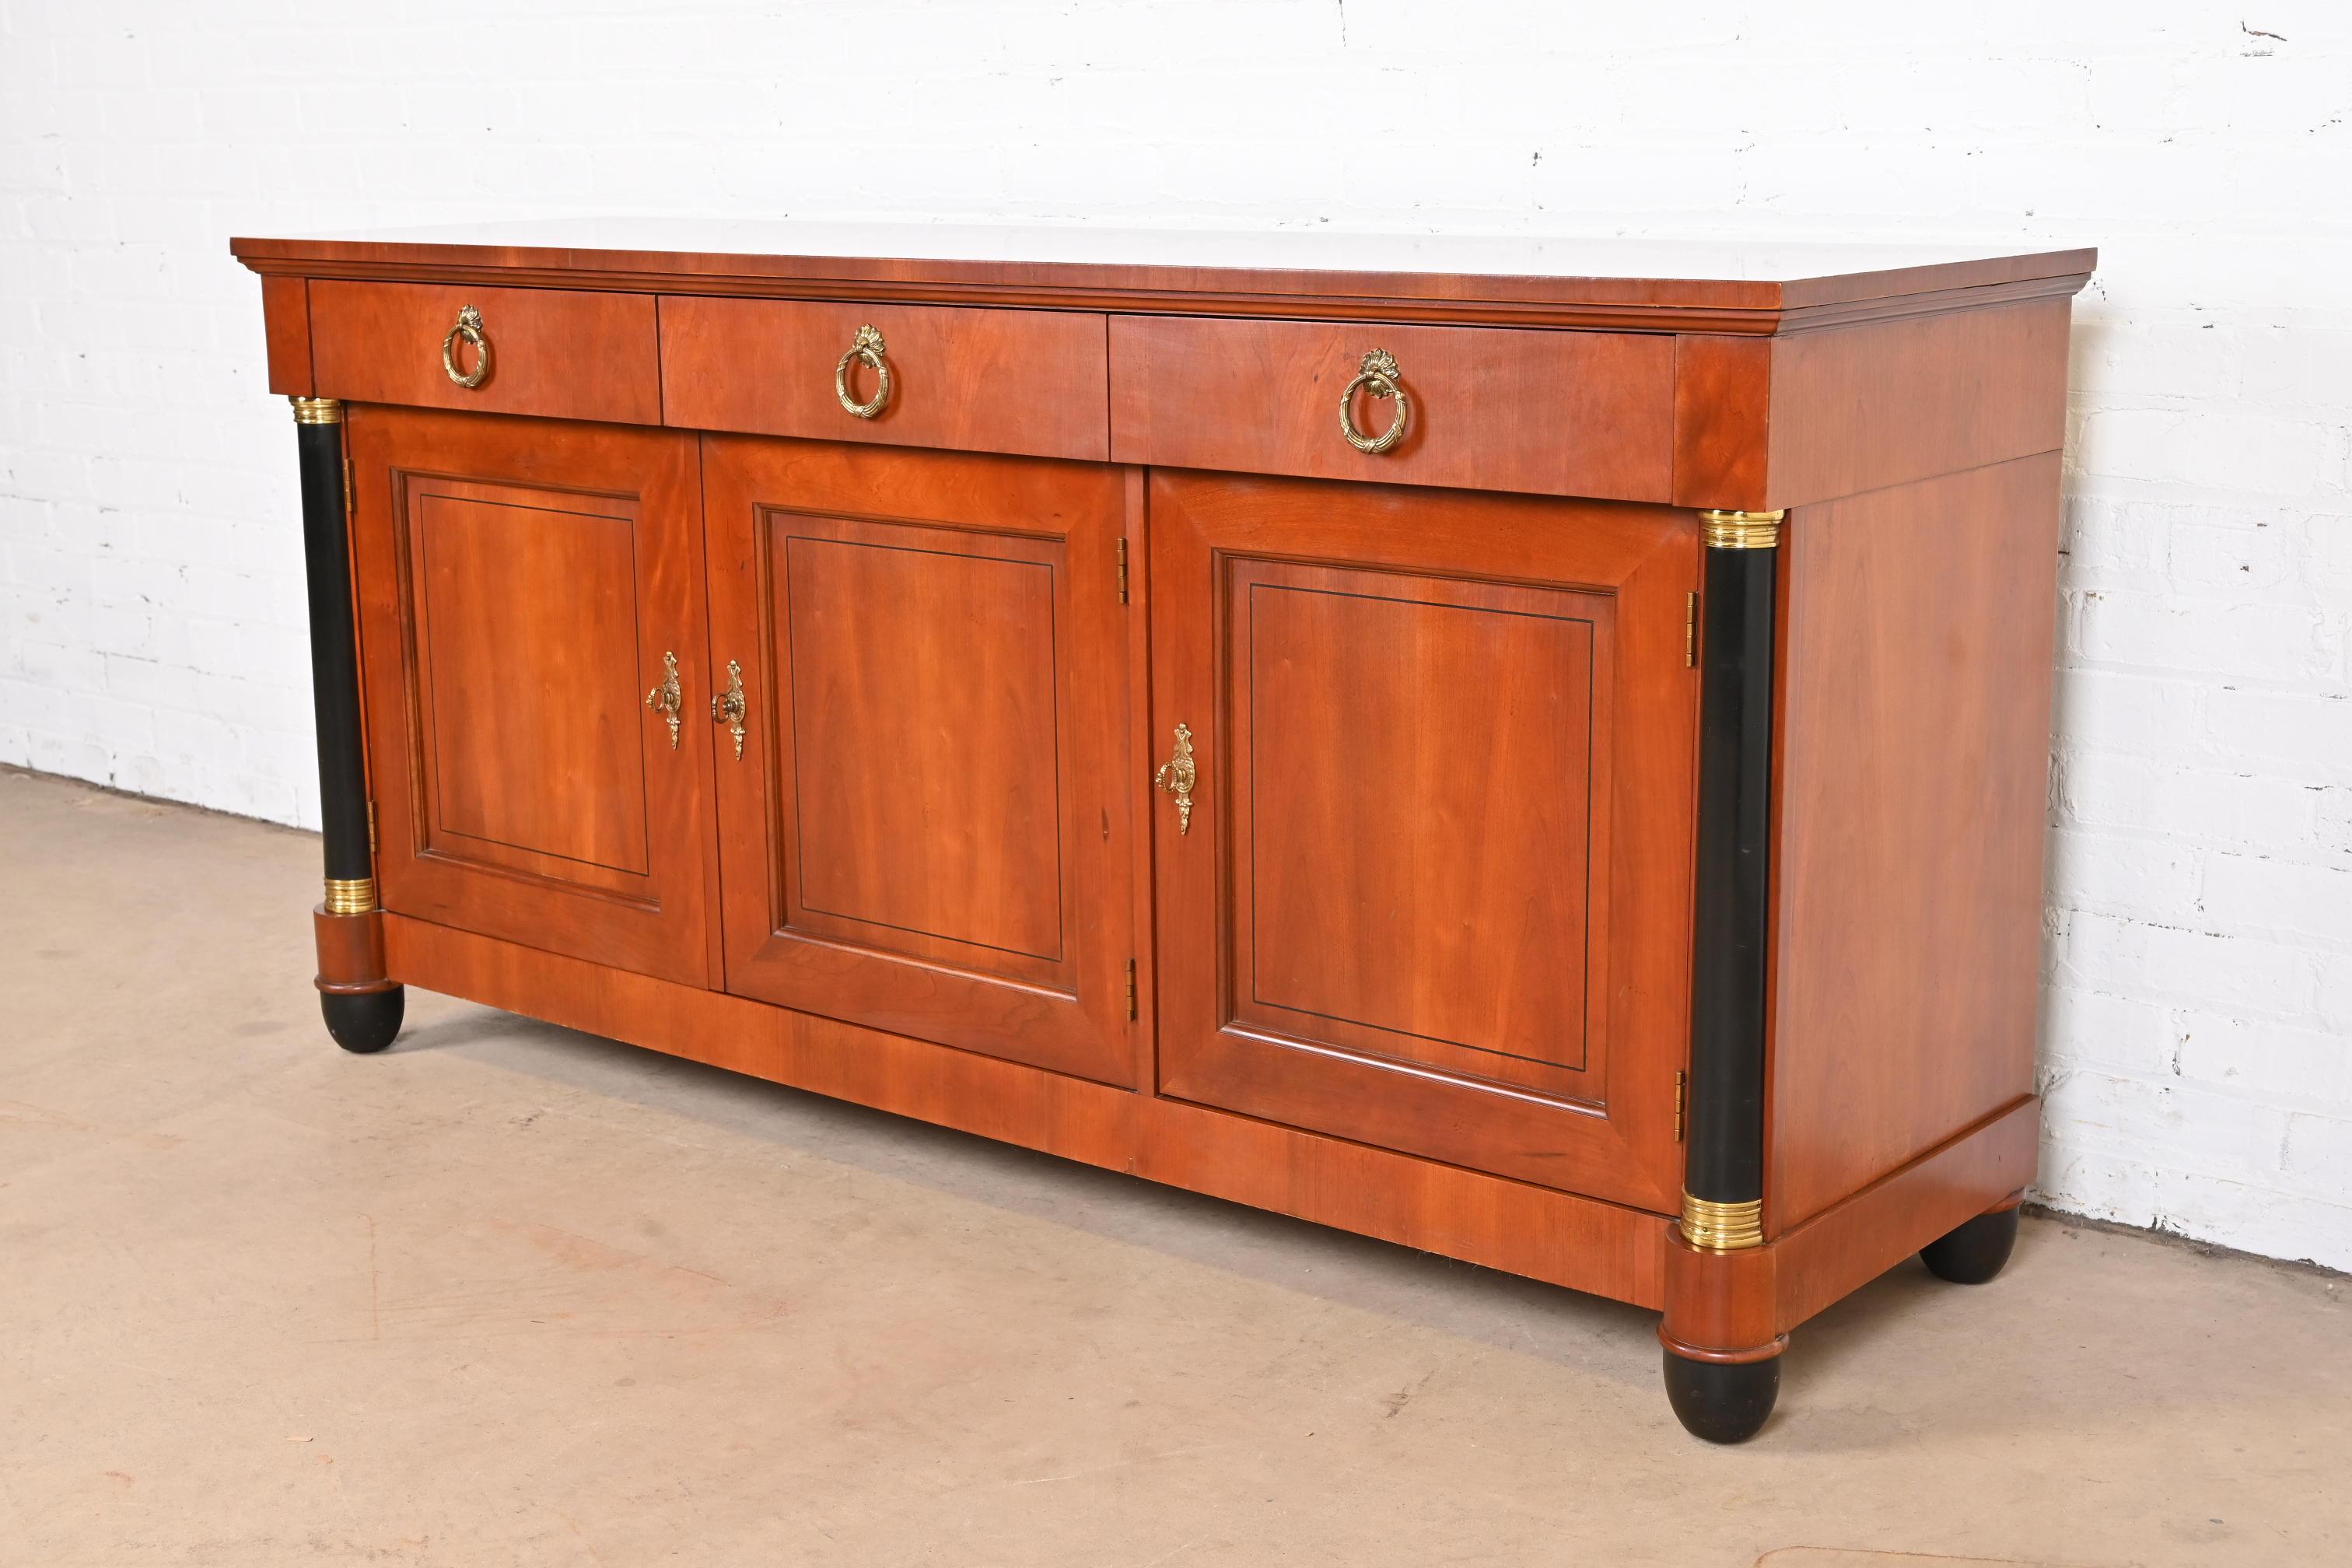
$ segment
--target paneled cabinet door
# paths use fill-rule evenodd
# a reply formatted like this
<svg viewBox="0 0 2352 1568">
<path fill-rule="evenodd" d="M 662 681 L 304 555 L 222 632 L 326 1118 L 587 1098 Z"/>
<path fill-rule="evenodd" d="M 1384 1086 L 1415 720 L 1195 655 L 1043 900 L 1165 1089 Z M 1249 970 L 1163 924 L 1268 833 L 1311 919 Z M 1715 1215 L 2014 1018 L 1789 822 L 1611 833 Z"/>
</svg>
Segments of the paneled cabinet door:
<svg viewBox="0 0 2352 1568">
<path fill-rule="evenodd" d="M 704 647 L 705 617 L 698 479 L 692 436 L 641 428 L 364 406 L 350 410 L 355 554 L 383 901 L 387 910 L 688 984 L 708 984 L 714 957 L 709 903 L 716 882 Z"/>
<path fill-rule="evenodd" d="M 1160 1088 L 1164 1094 L 1655 1210 L 1672 1210 L 1679 1189 L 1675 1074 L 1684 1063 L 1697 680 L 1685 658 L 1689 592 L 1697 584 L 1699 546 L 1692 517 L 1658 508 L 1155 471 L 1150 479 L 1154 735 L 1167 757 L 1181 724 L 1192 756 L 1188 813 L 1167 772 L 1151 826 L 1158 898 Z"/>
<path fill-rule="evenodd" d="M 1131 748 L 1126 686 L 1132 612 L 1123 604 L 1118 554 L 1131 477 L 1109 467 L 815 442 L 705 437 L 713 668 L 741 685 L 740 721 L 723 711 L 716 724 L 727 988 L 793 1008 L 1115 1083 L 1136 1081 L 1129 1008 L 1135 848 L 1119 763 Z"/>
</svg>

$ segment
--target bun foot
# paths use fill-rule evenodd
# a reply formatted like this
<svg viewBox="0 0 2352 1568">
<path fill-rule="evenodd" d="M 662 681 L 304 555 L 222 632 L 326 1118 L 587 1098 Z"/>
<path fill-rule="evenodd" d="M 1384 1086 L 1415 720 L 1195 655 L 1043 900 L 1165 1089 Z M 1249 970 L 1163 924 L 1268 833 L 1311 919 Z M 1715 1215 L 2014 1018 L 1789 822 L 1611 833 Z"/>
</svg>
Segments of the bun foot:
<svg viewBox="0 0 2352 1568">
<path fill-rule="evenodd" d="M 320 993 L 321 1013 L 331 1036 L 342 1049 L 357 1054 L 370 1054 L 383 1050 L 393 1043 L 402 1026 L 404 1010 L 404 987 L 395 984 L 381 990 L 360 993 Z"/>
<path fill-rule="evenodd" d="M 2014 1205 L 1970 1219 L 1921 1250 L 1920 1257 L 1929 1270 L 1943 1279 L 1958 1284 L 1982 1284 L 1998 1276 L 2011 1256 L 2019 1231 L 2019 1207 Z"/>
<path fill-rule="evenodd" d="M 1738 1444 L 1754 1436 L 1764 1425 L 1774 1408 L 1780 1384 L 1780 1359 L 1777 1354 L 1748 1363 L 1723 1363 L 1689 1360 L 1668 1351 L 1664 1353 L 1664 1376 L 1668 1399 L 1679 1421 L 1691 1435 L 1716 1444 Z"/>
</svg>

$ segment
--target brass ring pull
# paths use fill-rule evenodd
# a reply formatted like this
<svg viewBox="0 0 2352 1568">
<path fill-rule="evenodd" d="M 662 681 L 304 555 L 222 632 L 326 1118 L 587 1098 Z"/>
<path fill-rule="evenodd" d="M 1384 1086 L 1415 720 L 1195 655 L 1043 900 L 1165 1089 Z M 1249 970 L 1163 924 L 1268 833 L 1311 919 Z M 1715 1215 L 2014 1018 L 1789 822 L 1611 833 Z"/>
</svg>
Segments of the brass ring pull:
<svg viewBox="0 0 2352 1568">
<path fill-rule="evenodd" d="M 680 715 L 683 700 L 677 658 L 674 652 L 666 651 L 663 657 L 665 677 L 662 683 L 646 692 L 644 701 L 646 708 L 663 716 L 667 722 L 670 747 L 677 750 L 680 742 Z"/>
<path fill-rule="evenodd" d="M 711 716 L 714 721 L 725 724 L 733 742 L 735 758 L 739 763 L 743 759 L 746 731 L 747 704 L 739 661 L 730 659 L 728 665 L 729 687 L 724 693 L 712 696 L 710 701 Z"/>
<path fill-rule="evenodd" d="M 1339 399 L 1339 420 L 1342 435 L 1353 448 L 1369 455 L 1381 455 L 1396 446 L 1406 434 L 1412 416 L 1412 402 L 1402 387 L 1398 363 L 1387 350 L 1375 348 L 1363 354 L 1359 374 L 1348 384 Z M 1368 388 L 1376 400 L 1394 399 L 1397 405 L 1396 415 L 1386 429 L 1375 437 L 1365 437 L 1355 424 L 1350 408 L 1358 388 Z"/>
<path fill-rule="evenodd" d="M 1155 786 L 1173 796 L 1178 810 L 1180 836 L 1187 834 L 1193 807 L 1192 793 L 1197 783 L 1197 771 L 1189 727 L 1180 722 L 1174 729 L 1174 748 L 1171 759 L 1158 769 L 1154 776 Z"/>
<path fill-rule="evenodd" d="M 492 358 L 491 345 L 484 329 L 481 315 L 474 305 L 466 304 L 461 309 L 456 324 L 445 337 L 442 346 L 442 361 L 445 371 L 452 382 L 462 388 L 472 389 L 478 387 L 489 374 Z M 457 364 L 457 347 L 461 338 L 475 350 L 475 363 L 471 372 L 461 372 Z"/>
<path fill-rule="evenodd" d="M 871 324 L 860 325 L 851 348 L 842 355 L 836 364 L 835 378 L 836 395 L 844 410 L 857 417 L 872 420 L 885 409 L 892 391 L 892 375 L 884 355 L 887 353 L 880 331 Z M 861 404 L 854 400 L 848 388 L 848 373 L 853 362 L 863 362 L 877 373 L 879 386 L 871 401 Z"/>
</svg>

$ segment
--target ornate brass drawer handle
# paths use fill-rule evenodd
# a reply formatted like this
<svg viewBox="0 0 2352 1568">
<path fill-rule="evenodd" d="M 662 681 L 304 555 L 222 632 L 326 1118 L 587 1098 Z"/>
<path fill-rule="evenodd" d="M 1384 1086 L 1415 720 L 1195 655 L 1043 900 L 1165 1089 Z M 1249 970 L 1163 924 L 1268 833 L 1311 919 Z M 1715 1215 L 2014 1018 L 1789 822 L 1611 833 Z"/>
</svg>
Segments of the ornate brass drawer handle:
<svg viewBox="0 0 2352 1568">
<path fill-rule="evenodd" d="M 885 357 L 887 350 L 881 331 L 870 323 L 859 326 L 852 347 L 837 361 L 835 377 L 837 399 L 845 411 L 863 419 L 876 418 L 885 408 L 892 392 L 892 375 Z M 848 373 L 853 362 L 862 362 L 874 370 L 879 381 L 873 400 L 863 404 L 854 401 L 848 386 Z"/>
<path fill-rule="evenodd" d="M 740 663 L 730 659 L 727 667 L 729 684 L 726 691 L 710 699 L 711 716 L 714 721 L 724 723 L 732 738 L 735 760 L 740 763 L 744 754 L 747 707 Z"/>
<path fill-rule="evenodd" d="M 1402 387 L 1398 363 L 1387 350 L 1375 348 L 1363 354 L 1359 374 L 1348 384 L 1339 399 L 1339 418 L 1342 437 L 1358 450 L 1371 456 L 1384 453 L 1397 445 L 1406 434 L 1412 416 L 1412 402 Z M 1368 388 L 1374 399 L 1396 401 L 1396 414 L 1387 428 L 1376 437 L 1365 437 L 1354 423 L 1351 405 L 1359 388 Z"/>
<path fill-rule="evenodd" d="M 1181 722 L 1174 729 L 1174 748 L 1171 759 L 1158 769 L 1154 777 L 1156 786 L 1172 796 L 1179 811 L 1179 836 L 1187 834 L 1193 807 L 1192 793 L 1198 780 L 1190 727 Z"/>
<path fill-rule="evenodd" d="M 684 704 L 677 658 L 673 652 L 665 651 L 664 657 L 665 678 L 661 684 L 649 690 L 645 697 L 645 705 L 648 710 L 663 715 L 667 722 L 670 746 L 676 750 L 680 744 L 680 714 Z"/>
<path fill-rule="evenodd" d="M 473 389 L 478 387 L 489 374 L 492 360 L 491 345 L 484 329 L 481 314 L 472 304 L 462 306 L 456 324 L 445 337 L 442 346 L 442 363 L 450 380 L 461 388 Z M 457 362 L 457 344 L 461 339 L 475 350 L 475 363 L 471 372 L 460 372 Z"/>
</svg>

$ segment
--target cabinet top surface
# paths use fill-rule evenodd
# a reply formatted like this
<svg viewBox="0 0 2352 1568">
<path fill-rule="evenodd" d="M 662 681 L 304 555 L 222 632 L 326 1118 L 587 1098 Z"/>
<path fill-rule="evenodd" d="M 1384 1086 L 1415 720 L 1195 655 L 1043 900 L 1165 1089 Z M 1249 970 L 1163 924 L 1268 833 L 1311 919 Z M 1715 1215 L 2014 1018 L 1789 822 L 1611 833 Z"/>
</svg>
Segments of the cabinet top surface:
<svg viewBox="0 0 2352 1568">
<path fill-rule="evenodd" d="M 520 222 L 320 237 L 233 239 L 232 251 L 256 272 L 324 277 L 445 278 L 454 281 L 782 295 L 872 294 L 1063 308 L 1252 312 L 1267 307 L 1385 310 L 1558 324 L 1609 324 L 1608 316 L 1671 329 L 1769 331 L 1809 317 L 1855 319 L 1967 303 L 1981 289 L 2010 295 L 2074 293 L 2096 262 L 2095 250 L 1745 242 L 1676 242 L 1521 235 L 1350 233 L 1328 230 L 856 224 L 605 218 Z"/>
</svg>

